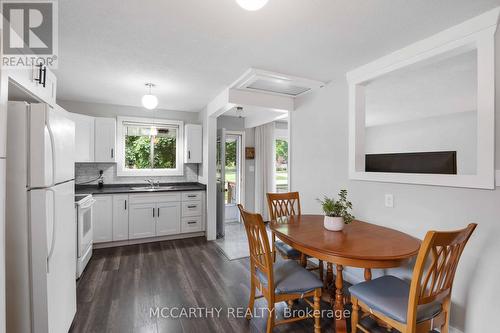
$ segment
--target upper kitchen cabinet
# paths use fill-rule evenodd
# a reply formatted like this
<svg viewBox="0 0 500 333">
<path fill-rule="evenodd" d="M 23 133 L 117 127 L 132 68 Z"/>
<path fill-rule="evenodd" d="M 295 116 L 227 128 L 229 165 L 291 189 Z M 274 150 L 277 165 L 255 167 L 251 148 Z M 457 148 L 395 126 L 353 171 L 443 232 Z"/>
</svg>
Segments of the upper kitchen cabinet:
<svg viewBox="0 0 500 333">
<path fill-rule="evenodd" d="M 97 117 L 95 120 L 95 139 L 94 146 L 95 158 L 95 162 L 115 162 L 116 142 L 116 119 L 112 118 L 106 118 Z"/>
<path fill-rule="evenodd" d="M 202 126 L 195 124 L 185 124 L 184 153 L 184 163 L 202 163 Z"/>
<path fill-rule="evenodd" d="M 69 113 L 70 117 L 75 123 L 75 150 L 76 154 L 75 158 L 75 162 L 94 162 L 94 147 L 95 135 L 94 131 L 95 127 L 95 118 L 90 116 L 73 113 Z"/>
<path fill-rule="evenodd" d="M 31 68 L 27 69 L 16 69 L 8 70 L 8 75 L 18 84 L 42 101 L 54 107 L 55 107 L 56 103 L 57 78 L 53 72 L 45 66 L 41 65 L 35 65 Z"/>
</svg>

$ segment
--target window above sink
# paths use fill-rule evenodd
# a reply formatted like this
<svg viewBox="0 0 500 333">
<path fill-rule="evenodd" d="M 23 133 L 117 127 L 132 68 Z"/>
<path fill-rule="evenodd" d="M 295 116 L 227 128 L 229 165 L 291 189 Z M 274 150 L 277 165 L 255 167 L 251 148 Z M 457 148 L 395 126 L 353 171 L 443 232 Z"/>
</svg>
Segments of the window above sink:
<svg viewBox="0 0 500 333">
<path fill-rule="evenodd" d="M 174 120 L 143 118 L 117 117 L 117 176 L 182 176 L 184 164 L 183 161 L 183 122 Z"/>
</svg>

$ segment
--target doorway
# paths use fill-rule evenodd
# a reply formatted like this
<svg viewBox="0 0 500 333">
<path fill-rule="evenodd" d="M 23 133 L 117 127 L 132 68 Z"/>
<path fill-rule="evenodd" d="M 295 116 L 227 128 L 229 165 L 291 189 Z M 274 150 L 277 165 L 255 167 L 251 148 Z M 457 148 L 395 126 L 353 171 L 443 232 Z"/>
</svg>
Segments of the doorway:
<svg viewBox="0 0 500 333">
<path fill-rule="evenodd" d="M 217 188 L 218 192 L 217 201 L 217 238 L 223 238 L 226 234 L 226 230 L 231 230 L 232 226 L 241 224 L 240 215 L 237 205 L 244 202 L 244 145 L 245 135 L 243 131 L 229 131 L 223 128 L 218 130 L 217 141 Z"/>
</svg>

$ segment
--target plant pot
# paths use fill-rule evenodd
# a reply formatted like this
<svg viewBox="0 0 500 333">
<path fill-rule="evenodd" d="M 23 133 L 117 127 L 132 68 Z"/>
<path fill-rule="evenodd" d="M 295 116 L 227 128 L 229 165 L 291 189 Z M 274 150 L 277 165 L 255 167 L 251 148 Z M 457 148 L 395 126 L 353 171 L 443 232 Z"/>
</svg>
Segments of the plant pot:
<svg viewBox="0 0 500 333">
<path fill-rule="evenodd" d="M 334 231 L 339 231 L 343 230 L 345 224 L 344 221 L 343 217 L 337 217 L 325 216 L 324 219 L 324 226 L 327 230 Z"/>
</svg>

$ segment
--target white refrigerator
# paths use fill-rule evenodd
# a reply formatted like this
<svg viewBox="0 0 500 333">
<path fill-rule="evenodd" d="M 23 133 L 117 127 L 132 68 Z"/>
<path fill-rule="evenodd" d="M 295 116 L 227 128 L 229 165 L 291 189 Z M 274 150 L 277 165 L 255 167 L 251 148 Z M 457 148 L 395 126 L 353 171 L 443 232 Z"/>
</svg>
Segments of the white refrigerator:
<svg viewBox="0 0 500 333">
<path fill-rule="evenodd" d="M 6 177 L 6 266 L 7 332 L 56 333 L 68 332 L 76 311 L 76 285 L 74 268 L 76 255 L 76 229 L 74 203 L 74 144 L 75 130 L 74 123 L 65 116 L 64 112 L 54 110 L 46 104 L 30 104 L 23 102 L 8 102 L 8 115 Z"/>
</svg>

